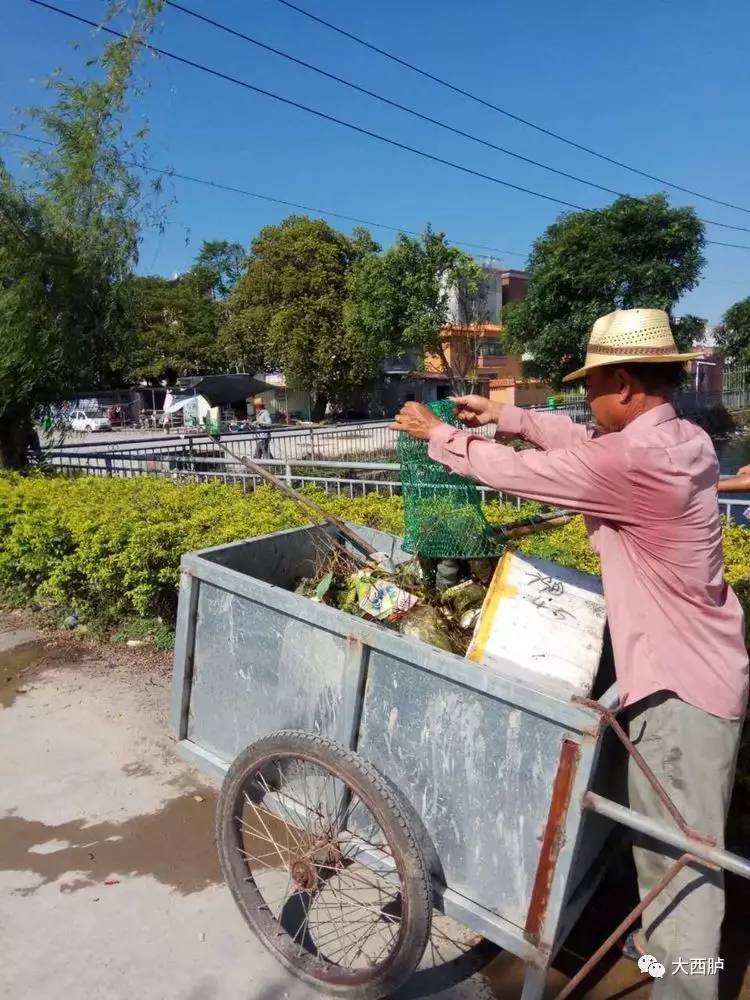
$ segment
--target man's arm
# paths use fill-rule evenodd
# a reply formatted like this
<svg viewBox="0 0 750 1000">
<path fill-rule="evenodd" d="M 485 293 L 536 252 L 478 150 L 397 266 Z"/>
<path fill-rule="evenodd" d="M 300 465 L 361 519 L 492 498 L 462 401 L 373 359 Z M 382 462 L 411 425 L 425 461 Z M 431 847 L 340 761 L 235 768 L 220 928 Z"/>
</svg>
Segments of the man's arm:
<svg viewBox="0 0 750 1000">
<path fill-rule="evenodd" d="M 577 424 L 564 414 L 538 412 L 507 404 L 502 406 L 497 418 L 497 436 L 501 438 L 519 437 L 544 451 L 573 447 L 591 438 L 593 433 L 591 428 L 583 424 Z"/>
<path fill-rule="evenodd" d="M 432 428 L 428 448 L 430 457 L 448 467 L 451 471 L 474 479 L 500 491 L 569 508 L 593 516 L 629 522 L 634 516 L 632 492 L 624 461 L 623 450 L 614 440 L 614 435 L 580 442 L 575 447 L 544 452 L 528 450 L 517 452 L 510 448 L 444 424 Z"/>
<path fill-rule="evenodd" d="M 478 395 L 455 397 L 456 417 L 468 427 L 475 428 L 495 422 L 497 427 L 497 437 L 501 439 L 519 437 L 543 450 L 572 447 L 590 438 L 594 432 L 586 426 L 574 423 L 569 417 L 561 414 L 541 413 L 494 401 Z"/>
<path fill-rule="evenodd" d="M 750 492 L 750 466 L 746 466 L 739 469 L 734 476 L 730 476 L 719 480 L 718 487 L 719 492 Z"/>
</svg>

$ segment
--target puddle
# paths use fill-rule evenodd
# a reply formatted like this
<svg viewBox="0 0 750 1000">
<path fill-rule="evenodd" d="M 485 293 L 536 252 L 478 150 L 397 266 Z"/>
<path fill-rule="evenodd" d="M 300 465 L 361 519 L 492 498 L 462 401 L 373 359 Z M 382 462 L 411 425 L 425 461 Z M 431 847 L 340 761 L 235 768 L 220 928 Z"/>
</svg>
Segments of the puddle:
<svg viewBox="0 0 750 1000">
<path fill-rule="evenodd" d="M 58 646 L 48 640 L 41 639 L 28 642 L 0 652 L 0 709 L 6 709 L 12 706 L 18 697 L 26 693 L 26 689 L 36 674 L 52 665 L 68 665 L 78 663 L 84 655 L 80 649 L 68 646 Z"/>
<path fill-rule="evenodd" d="M 33 641 L 15 647 L 9 650 L 0 652 L 0 708 L 9 708 L 14 702 L 17 696 L 22 693 L 26 683 L 30 678 L 48 659 L 53 650 L 46 646 L 43 641 Z"/>
<path fill-rule="evenodd" d="M 119 823 L 115 821 L 89 824 L 82 818 L 57 825 L 28 820 L 11 813 L 0 819 L 0 871 L 19 871 L 32 873 L 38 877 L 38 884 L 28 888 L 10 889 L 18 895 L 32 895 L 42 886 L 57 882 L 67 873 L 73 873 L 70 880 L 60 884 L 60 892 L 69 893 L 103 883 L 106 879 L 150 876 L 185 896 L 222 882 L 214 841 L 215 790 L 199 785 L 193 788 L 190 795 L 171 799 L 158 812 L 132 817 Z M 205 801 L 199 803 L 192 797 L 198 793 Z M 105 891 L 117 892 L 115 884 Z"/>
</svg>

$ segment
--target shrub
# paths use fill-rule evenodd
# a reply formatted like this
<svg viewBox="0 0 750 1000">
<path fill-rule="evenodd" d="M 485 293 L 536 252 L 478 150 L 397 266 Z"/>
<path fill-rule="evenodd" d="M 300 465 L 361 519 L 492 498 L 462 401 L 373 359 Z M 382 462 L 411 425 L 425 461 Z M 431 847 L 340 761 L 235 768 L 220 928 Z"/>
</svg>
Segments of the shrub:
<svg viewBox="0 0 750 1000">
<path fill-rule="evenodd" d="M 180 558 L 183 552 L 301 525 L 309 520 L 296 504 L 265 485 L 247 494 L 233 486 L 215 483 L 178 485 L 160 478 L 65 478 L 53 476 L 0 475 L 0 588 L 17 599 L 32 600 L 86 617 L 106 617 L 113 622 L 133 616 L 169 618 L 174 615 Z M 577 517 L 566 526 L 525 538 L 516 544 L 521 551 L 592 573 L 599 573 L 599 562 L 589 545 L 582 519 Z M 333 497 L 318 490 L 308 491 L 326 510 L 348 520 L 397 534 L 403 530 L 403 499 L 372 493 L 359 498 Z M 750 608 L 750 530 L 725 523 L 724 532 L 727 579 L 734 586 L 746 610 Z M 507 523 L 539 510 L 536 504 L 524 504 L 521 508 L 493 501 L 484 506 L 487 519 L 494 524 Z"/>
</svg>

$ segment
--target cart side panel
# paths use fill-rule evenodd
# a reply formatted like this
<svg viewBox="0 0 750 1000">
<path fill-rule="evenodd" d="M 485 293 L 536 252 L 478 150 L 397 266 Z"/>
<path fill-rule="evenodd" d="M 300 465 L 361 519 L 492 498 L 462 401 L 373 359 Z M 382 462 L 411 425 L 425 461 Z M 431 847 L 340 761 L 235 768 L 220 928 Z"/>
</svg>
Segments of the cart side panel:
<svg viewBox="0 0 750 1000">
<path fill-rule="evenodd" d="M 329 736 L 348 746 L 352 740 L 352 726 L 363 659 L 363 647 L 317 626 L 205 582 L 200 587 L 187 732 L 188 740 L 229 763 L 247 745 L 278 730 L 293 729 Z"/>
<path fill-rule="evenodd" d="M 395 782 L 421 817 L 438 853 L 448 886 L 521 928 L 525 927 L 550 807 L 552 788 L 566 731 L 560 724 L 373 650 L 370 659 L 358 750 Z"/>
<path fill-rule="evenodd" d="M 315 576 L 316 567 L 330 550 L 330 546 L 326 544 L 323 527 L 313 526 L 301 528 L 294 528 L 241 542 L 231 543 L 200 551 L 200 559 L 215 565 L 223 566 L 256 579 L 287 589 L 293 589 L 301 576 Z"/>
</svg>

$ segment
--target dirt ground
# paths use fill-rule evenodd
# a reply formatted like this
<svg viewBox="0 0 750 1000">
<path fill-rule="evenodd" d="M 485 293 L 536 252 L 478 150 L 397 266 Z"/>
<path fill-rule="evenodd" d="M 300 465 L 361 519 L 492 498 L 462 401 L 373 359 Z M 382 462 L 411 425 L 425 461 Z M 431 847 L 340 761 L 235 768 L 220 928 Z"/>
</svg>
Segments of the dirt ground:
<svg viewBox="0 0 750 1000">
<path fill-rule="evenodd" d="M 89 645 L 37 633 L 20 615 L 2 614 L 0 618 L 0 891 L 0 995 L 11 1000 L 201 1000 L 277 1000 L 318 996 L 287 974 L 251 935 L 222 882 L 213 842 L 214 787 L 178 758 L 166 724 L 171 658 L 155 652 Z M 516 959 L 484 942 L 443 966 L 421 969 L 397 1000 L 517 1000 L 525 968 Z M 551 999 L 624 914 L 630 887 L 625 866 L 588 907 L 585 921 L 574 931 L 549 978 L 547 996 Z M 750 897 L 736 881 L 730 887 L 722 1000 L 750 999 L 750 976 L 740 985 L 748 966 Z M 612 952 L 579 995 L 597 1000 L 647 997 L 650 985 L 636 967 Z"/>
</svg>

